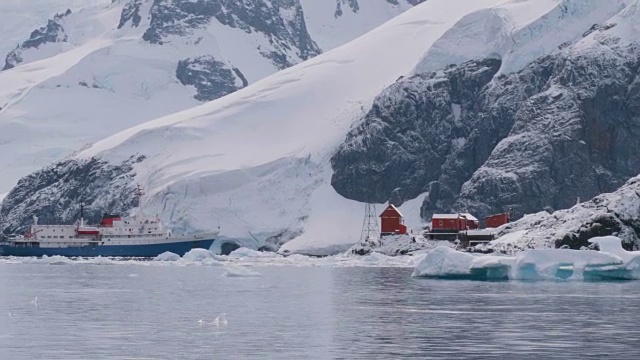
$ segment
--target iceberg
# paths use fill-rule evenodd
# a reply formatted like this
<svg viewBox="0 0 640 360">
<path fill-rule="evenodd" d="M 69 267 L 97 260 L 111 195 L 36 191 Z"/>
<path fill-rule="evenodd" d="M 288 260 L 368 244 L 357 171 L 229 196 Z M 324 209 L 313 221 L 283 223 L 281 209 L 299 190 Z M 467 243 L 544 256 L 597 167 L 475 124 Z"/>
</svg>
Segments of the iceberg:
<svg viewBox="0 0 640 360">
<path fill-rule="evenodd" d="M 439 247 L 431 251 L 416 265 L 412 277 L 420 277 L 450 279 L 489 280 L 631 280 L 640 279 L 640 251 L 627 251 L 622 248 L 621 240 L 615 236 L 593 238 L 589 241 L 598 245 L 600 250 L 538 249 L 527 250 L 513 256 L 474 254 L 459 252 L 447 247 Z"/>
<path fill-rule="evenodd" d="M 167 251 L 159 255 L 154 258 L 154 261 L 177 261 L 181 259 L 181 257 L 177 254 L 170 252 Z"/>
</svg>

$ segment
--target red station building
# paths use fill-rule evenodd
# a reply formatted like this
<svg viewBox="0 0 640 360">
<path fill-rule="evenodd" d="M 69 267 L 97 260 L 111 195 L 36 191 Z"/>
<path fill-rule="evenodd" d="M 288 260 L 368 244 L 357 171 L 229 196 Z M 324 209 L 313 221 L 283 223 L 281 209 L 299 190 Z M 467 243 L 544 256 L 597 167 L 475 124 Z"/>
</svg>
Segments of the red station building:
<svg viewBox="0 0 640 360">
<path fill-rule="evenodd" d="M 390 204 L 380 215 L 381 221 L 381 236 L 407 234 L 407 229 L 404 223 L 403 216 L 397 208 L 394 205 Z"/>
<path fill-rule="evenodd" d="M 445 232 L 449 231 L 454 232 L 468 230 L 479 229 L 480 225 L 478 219 L 467 213 L 459 213 L 455 214 L 434 214 L 432 217 L 432 231 Z"/>
<path fill-rule="evenodd" d="M 501 226 L 510 222 L 510 217 L 509 213 L 501 213 L 503 214 L 499 214 L 488 216 L 485 221 L 487 227 L 490 228 L 496 228 Z"/>
</svg>

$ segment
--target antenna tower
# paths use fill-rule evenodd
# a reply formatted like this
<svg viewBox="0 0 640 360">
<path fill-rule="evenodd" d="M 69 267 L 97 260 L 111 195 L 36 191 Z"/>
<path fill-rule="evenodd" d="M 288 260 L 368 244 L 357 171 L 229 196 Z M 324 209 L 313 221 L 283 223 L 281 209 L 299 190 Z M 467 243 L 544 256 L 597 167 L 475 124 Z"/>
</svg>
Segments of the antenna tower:
<svg viewBox="0 0 640 360">
<path fill-rule="evenodd" d="M 380 242 L 380 230 L 378 224 L 378 218 L 375 205 L 371 200 L 370 192 L 372 188 L 370 178 L 367 174 L 363 174 L 367 180 L 366 179 L 365 192 L 365 198 L 366 202 L 365 207 L 365 212 L 360 240 L 360 243 L 369 242 Z M 368 133 L 364 135 L 363 143 L 365 155 L 363 160 L 366 165 L 369 165 L 366 155 L 367 148 L 366 150 L 365 142 L 369 143 Z"/>
<path fill-rule="evenodd" d="M 378 228 L 377 214 L 375 204 L 371 203 L 365 203 L 365 214 L 360 239 L 360 243 L 371 241 L 378 241 L 380 236 L 379 226 Z"/>
</svg>

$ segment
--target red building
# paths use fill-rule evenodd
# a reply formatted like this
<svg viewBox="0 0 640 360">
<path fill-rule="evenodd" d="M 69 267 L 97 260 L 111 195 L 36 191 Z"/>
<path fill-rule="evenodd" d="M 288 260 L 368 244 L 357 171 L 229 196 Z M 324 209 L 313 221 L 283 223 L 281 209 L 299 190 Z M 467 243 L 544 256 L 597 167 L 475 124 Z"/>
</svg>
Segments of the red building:
<svg viewBox="0 0 640 360">
<path fill-rule="evenodd" d="M 432 218 L 432 231 L 441 232 L 455 232 L 473 229 L 477 229 L 480 227 L 478 219 L 467 213 L 459 213 L 457 214 L 434 214 Z"/>
<path fill-rule="evenodd" d="M 509 213 L 501 213 L 503 214 L 499 214 L 488 216 L 485 221 L 488 228 L 496 228 L 501 226 L 510 222 L 510 218 Z"/>
<path fill-rule="evenodd" d="M 380 215 L 381 221 L 381 236 L 390 235 L 407 234 L 407 229 L 404 223 L 403 216 L 397 208 L 394 205 L 390 204 Z"/>
<path fill-rule="evenodd" d="M 461 213 L 460 215 L 464 216 L 466 220 L 466 230 L 472 230 L 479 229 L 480 227 L 480 223 L 478 219 L 469 213 Z"/>
</svg>

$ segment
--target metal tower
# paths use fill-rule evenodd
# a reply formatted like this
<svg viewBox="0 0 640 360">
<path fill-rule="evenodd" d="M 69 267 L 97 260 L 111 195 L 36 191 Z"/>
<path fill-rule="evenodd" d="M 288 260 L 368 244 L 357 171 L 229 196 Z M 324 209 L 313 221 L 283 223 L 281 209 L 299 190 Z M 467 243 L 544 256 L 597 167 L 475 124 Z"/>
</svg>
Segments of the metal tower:
<svg viewBox="0 0 640 360">
<path fill-rule="evenodd" d="M 378 224 L 377 215 L 376 209 L 374 204 L 370 203 L 365 203 L 365 213 L 360 240 L 360 243 L 367 242 L 378 242 L 380 239 L 380 232 Z"/>
</svg>

